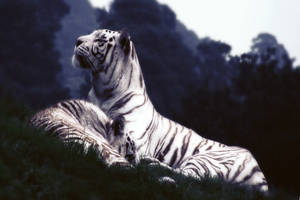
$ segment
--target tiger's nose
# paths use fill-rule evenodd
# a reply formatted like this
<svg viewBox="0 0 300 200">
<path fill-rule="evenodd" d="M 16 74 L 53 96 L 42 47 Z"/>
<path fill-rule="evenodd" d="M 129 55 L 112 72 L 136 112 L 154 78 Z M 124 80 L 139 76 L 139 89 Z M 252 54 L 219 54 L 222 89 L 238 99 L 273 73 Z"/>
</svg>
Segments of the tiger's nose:
<svg viewBox="0 0 300 200">
<path fill-rule="evenodd" d="M 76 43 L 76 47 L 77 47 L 83 43 L 84 41 L 82 39 L 78 38 Z"/>
</svg>

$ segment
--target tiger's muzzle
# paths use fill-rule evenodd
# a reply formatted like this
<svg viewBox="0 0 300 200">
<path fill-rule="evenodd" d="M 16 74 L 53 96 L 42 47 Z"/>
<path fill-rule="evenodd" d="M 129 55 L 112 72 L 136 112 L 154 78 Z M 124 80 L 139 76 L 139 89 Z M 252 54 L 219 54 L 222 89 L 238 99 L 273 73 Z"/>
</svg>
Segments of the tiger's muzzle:
<svg viewBox="0 0 300 200">
<path fill-rule="evenodd" d="M 79 67 L 87 69 L 91 69 L 93 72 L 97 72 L 102 71 L 104 67 L 103 65 L 108 52 L 112 45 L 104 43 L 101 47 L 97 46 L 93 43 L 91 43 L 87 41 L 83 41 L 79 39 L 78 39 L 74 50 L 74 54 L 73 61 L 74 65 L 79 65 Z M 103 47 L 102 48 L 102 49 L 99 48 Z"/>
<path fill-rule="evenodd" d="M 80 67 L 85 68 L 91 68 L 93 64 L 90 60 L 90 56 L 89 47 L 83 44 L 77 46 L 78 42 L 77 43 L 74 51 L 75 57 L 78 60 Z"/>
</svg>

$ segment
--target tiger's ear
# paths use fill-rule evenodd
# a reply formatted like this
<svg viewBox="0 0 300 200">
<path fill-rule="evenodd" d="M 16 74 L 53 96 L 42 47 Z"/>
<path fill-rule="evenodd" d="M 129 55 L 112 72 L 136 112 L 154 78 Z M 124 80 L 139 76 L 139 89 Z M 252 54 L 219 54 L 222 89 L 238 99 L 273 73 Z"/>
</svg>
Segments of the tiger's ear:
<svg viewBox="0 0 300 200">
<path fill-rule="evenodd" d="M 127 30 L 126 29 L 122 29 L 124 30 L 121 30 L 121 33 L 119 41 L 120 44 L 122 49 L 124 50 L 125 55 L 128 55 L 130 51 L 130 36 Z"/>
</svg>

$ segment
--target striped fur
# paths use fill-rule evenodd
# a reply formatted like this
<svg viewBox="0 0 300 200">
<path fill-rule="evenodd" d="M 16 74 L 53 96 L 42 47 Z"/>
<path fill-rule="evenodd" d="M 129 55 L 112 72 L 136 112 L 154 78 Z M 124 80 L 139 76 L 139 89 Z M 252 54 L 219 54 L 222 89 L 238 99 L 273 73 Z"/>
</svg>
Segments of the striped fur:
<svg viewBox="0 0 300 200">
<path fill-rule="evenodd" d="M 181 125 L 164 117 L 157 112 L 153 106 L 147 94 L 144 81 L 143 76 L 134 45 L 127 32 L 116 32 L 104 29 L 95 31 L 88 35 L 80 37 L 74 50 L 73 63 L 79 67 L 91 69 L 92 79 L 92 88 L 89 94 L 89 99 L 96 104 L 112 119 L 121 116 L 125 119 L 124 132 L 129 133 L 136 144 L 136 152 L 139 158 L 145 156 L 157 159 L 161 162 L 188 175 L 200 178 L 205 176 L 220 177 L 227 181 L 257 188 L 262 191 L 268 191 L 267 182 L 257 162 L 251 153 L 246 149 L 239 147 L 227 146 L 218 142 L 203 138 L 192 130 Z"/>
<path fill-rule="evenodd" d="M 130 163 L 124 158 L 129 158 L 129 160 L 135 160 L 135 153 L 134 145 L 128 136 L 124 135 L 122 131 L 119 127 L 122 126 L 123 121 L 118 119 L 113 122 L 113 121 L 104 114 L 98 106 L 83 100 L 70 100 L 66 101 L 57 103 L 57 104 L 39 112 L 32 117 L 30 121 L 30 124 L 37 128 L 44 129 L 48 134 L 56 136 L 65 142 L 75 142 L 82 143 L 86 151 L 91 145 L 99 152 L 100 156 L 108 166 L 115 164 L 126 166 L 130 166 Z"/>
</svg>

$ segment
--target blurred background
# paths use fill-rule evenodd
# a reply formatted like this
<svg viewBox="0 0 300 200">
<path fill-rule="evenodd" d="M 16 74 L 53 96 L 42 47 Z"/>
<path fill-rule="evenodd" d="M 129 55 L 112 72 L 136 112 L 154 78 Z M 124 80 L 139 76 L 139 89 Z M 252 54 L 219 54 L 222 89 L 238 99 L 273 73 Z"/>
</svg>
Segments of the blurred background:
<svg viewBox="0 0 300 200">
<path fill-rule="evenodd" d="M 298 116 L 300 112 L 300 69 L 294 56 L 300 56 L 300 40 L 295 37 L 300 18 L 294 1 L 267 1 L 251 4 L 247 1 L 231 1 L 214 5 L 205 1 L 182 1 L 180 5 L 178 1 L 134 0 L 94 1 L 79 0 L 0 0 L 1 24 L 0 36 L 1 40 L 0 57 L 0 99 L 13 98 L 35 110 L 41 109 L 64 99 L 75 98 L 86 98 L 90 86 L 88 72 L 71 67 L 71 59 L 76 38 L 83 34 L 87 34 L 98 28 L 104 28 L 116 30 L 127 27 L 135 44 L 150 97 L 158 111 L 164 115 L 193 129 L 204 137 L 230 145 L 238 145 L 249 149 L 257 159 L 271 186 L 294 192 L 300 192 L 300 173 L 299 169 L 300 147 L 300 123 Z M 290 48 L 293 52 L 291 57 L 289 52 Z M 283 41 L 288 42 L 288 49 Z M 190 6 L 182 6 L 182 2 Z"/>
</svg>

